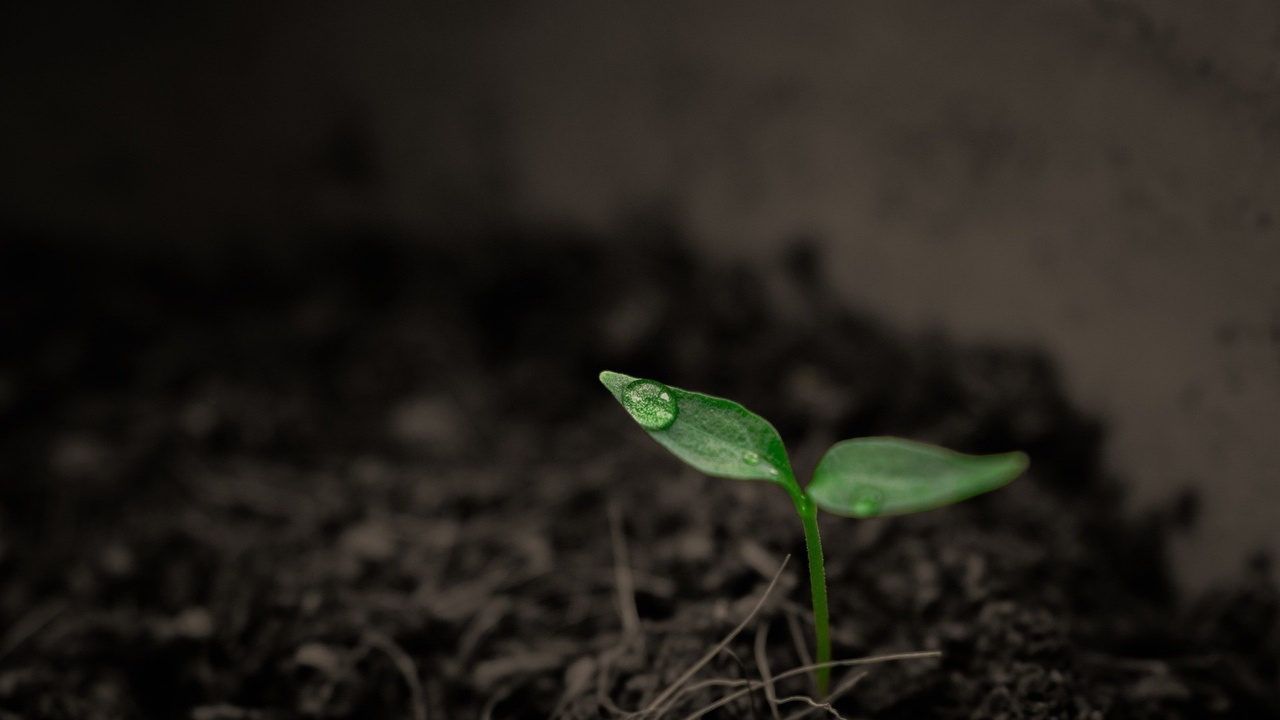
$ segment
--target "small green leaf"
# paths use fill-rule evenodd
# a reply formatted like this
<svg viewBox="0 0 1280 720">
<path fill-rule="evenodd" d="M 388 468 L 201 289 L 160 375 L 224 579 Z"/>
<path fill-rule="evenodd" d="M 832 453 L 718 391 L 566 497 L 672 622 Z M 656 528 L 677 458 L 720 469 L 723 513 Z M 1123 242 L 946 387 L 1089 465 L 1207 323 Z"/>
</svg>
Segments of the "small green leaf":
<svg viewBox="0 0 1280 720">
<path fill-rule="evenodd" d="M 770 423 L 732 401 L 668 386 L 657 382 L 606 371 L 600 374 L 600 380 L 631 415 L 654 439 L 690 466 L 709 475 L 741 480 L 764 480 L 795 486 L 795 481 L 782 440 Z"/>
<path fill-rule="evenodd" d="M 967 455 L 924 443 L 889 437 L 871 437 L 843 441 L 832 447 L 821 460 L 806 491 L 818 508 L 837 514 L 861 518 L 912 513 L 948 505 L 998 488 L 1010 482 L 1025 470 L 1028 464 L 1028 457 L 1020 452 L 980 456 Z"/>
</svg>

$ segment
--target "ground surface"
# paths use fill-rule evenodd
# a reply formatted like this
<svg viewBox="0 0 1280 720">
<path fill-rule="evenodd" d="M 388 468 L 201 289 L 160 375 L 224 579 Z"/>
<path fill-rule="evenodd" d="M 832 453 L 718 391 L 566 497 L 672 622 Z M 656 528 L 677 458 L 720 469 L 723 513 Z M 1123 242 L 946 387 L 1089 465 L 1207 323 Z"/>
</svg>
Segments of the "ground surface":
<svg viewBox="0 0 1280 720">
<path fill-rule="evenodd" d="M 1033 458 L 1029 476 L 986 498 L 913 517 L 867 521 L 823 518 L 837 658 L 940 649 L 942 658 L 874 665 L 835 706 L 848 718 L 1280 718 L 1280 626 L 1276 586 L 1262 557 L 1230 584 L 1195 599 L 1173 596 L 1163 549 L 1174 531 L 1195 522 L 1195 498 L 1139 521 L 1121 514 L 1121 493 L 1099 461 L 1103 432 L 1061 395 L 1051 362 L 1028 349 L 958 347 L 941 338 L 905 337 L 834 306 L 820 276 L 821 260 L 797 248 L 781 281 L 700 263 L 662 228 L 645 229 L 643 248 L 525 240 L 400 253 L 367 236 L 321 243 L 307 262 L 285 262 L 249 246 L 193 266 L 16 241 L 0 246 L 0 317 L 8 337 L 0 356 L 0 718 L 498 717 L 607 717 L 644 706 L 753 610 L 785 555 L 804 556 L 799 522 L 777 488 L 700 477 L 670 458 L 637 429 L 594 378 L 605 367 L 736 399 L 776 423 L 803 477 L 829 442 L 849 436 L 896 433 L 977 453 L 1022 448 Z M 744 631 L 702 671 L 700 679 L 752 680 L 802 665 L 808 641 L 806 571 L 793 558 Z M 721 708 L 726 717 L 770 717 L 765 695 L 756 692 Z M 733 690 L 714 685 L 680 696 L 679 718 Z M 804 676 L 780 681 L 781 695 L 810 692 Z"/>
</svg>

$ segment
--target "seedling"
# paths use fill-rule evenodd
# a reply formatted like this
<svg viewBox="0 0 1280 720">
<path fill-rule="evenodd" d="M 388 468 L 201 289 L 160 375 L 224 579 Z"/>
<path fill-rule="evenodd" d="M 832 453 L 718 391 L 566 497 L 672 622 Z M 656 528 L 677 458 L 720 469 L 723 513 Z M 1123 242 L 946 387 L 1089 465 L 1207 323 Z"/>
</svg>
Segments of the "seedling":
<svg viewBox="0 0 1280 720">
<path fill-rule="evenodd" d="M 626 410 L 654 439 L 687 464 L 708 475 L 738 480 L 761 480 L 776 483 L 788 493 L 802 521 L 805 535 L 815 623 L 818 694 L 827 694 L 831 656 L 824 562 L 817 520 L 817 509 L 848 517 L 865 518 L 914 513 L 955 503 L 1004 486 L 1023 472 L 1029 461 L 1021 451 L 981 456 L 967 455 L 929 444 L 891 437 L 871 437 L 846 440 L 833 445 L 820 461 L 807 488 L 802 489 L 796 479 L 780 436 L 770 423 L 735 402 L 605 370 L 599 378 Z"/>
</svg>

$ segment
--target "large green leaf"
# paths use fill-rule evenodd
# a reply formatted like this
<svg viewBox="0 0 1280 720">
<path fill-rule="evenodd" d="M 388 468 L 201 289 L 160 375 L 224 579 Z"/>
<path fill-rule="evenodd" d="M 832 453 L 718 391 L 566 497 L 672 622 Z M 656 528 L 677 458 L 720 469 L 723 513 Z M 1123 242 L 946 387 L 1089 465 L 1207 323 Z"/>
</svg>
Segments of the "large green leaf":
<svg viewBox="0 0 1280 720">
<path fill-rule="evenodd" d="M 795 481 L 783 443 L 770 423 L 732 401 L 668 386 L 658 382 L 606 371 L 600 374 L 600 380 L 631 415 L 653 438 L 686 463 L 705 474 L 739 480 L 762 480 L 795 486 Z"/>
<path fill-rule="evenodd" d="M 954 503 L 998 488 L 1010 482 L 1025 470 L 1028 464 L 1028 457 L 1020 452 L 981 456 L 967 455 L 924 443 L 889 437 L 870 437 L 843 441 L 832 447 L 821 460 L 806 491 L 816 505 L 826 511 L 851 517 L 867 517 L 913 513 Z"/>
</svg>

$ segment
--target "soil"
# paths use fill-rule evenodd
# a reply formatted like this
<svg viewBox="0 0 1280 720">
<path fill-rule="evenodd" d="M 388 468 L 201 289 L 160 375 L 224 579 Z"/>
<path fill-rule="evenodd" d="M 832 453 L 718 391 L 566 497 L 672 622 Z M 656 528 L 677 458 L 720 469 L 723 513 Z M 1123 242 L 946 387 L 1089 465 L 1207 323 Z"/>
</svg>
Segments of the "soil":
<svg viewBox="0 0 1280 720">
<path fill-rule="evenodd" d="M 447 244 L 354 233 L 285 252 L 248 242 L 210 256 L 157 258 L 28 236 L 0 244 L 0 510 L 0 718 L 611 717 L 642 708 L 748 617 L 746 629 L 711 659 L 664 716 L 685 717 L 736 690 L 721 681 L 754 680 L 804 665 L 811 644 L 802 528 L 785 495 L 770 485 L 705 478 L 679 464 L 638 429 L 595 379 L 606 368 L 738 400 L 778 426 L 802 478 L 832 441 L 852 436 L 899 434 L 975 453 L 1023 449 L 1033 460 L 1027 477 L 980 499 L 914 516 L 861 521 L 822 517 L 836 658 L 938 649 L 942 656 L 838 669 L 834 681 L 859 679 L 832 707 L 846 718 L 1280 718 L 1280 599 L 1267 557 L 1242 560 L 1238 581 L 1197 597 L 1180 597 L 1170 580 L 1164 544 L 1196 519 L 1194 495 L 1140 517 L 1124 510 L 1122 484 L 1099 462 L 1106 429 L 1064 397 L 1051 360 L 1032 348 L 962 346 L 939 336 L 907 336 L 839 306 L 823 283 L 821 258 L 801 242 L 768 274 L 704 262 L 671 229 L 651 224 L 615 241 L 524 235 Z M 749 692 L 709 716 L 765 718 L 825 710 Z M 804 673 L 777 682 L 780 697 L 813 693 Z"/>
</svg>

